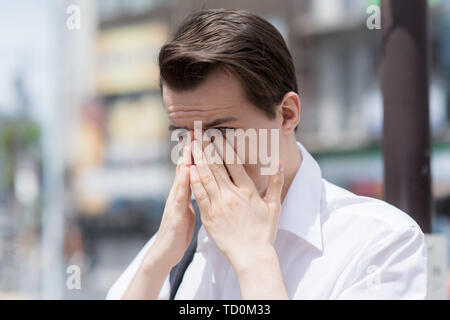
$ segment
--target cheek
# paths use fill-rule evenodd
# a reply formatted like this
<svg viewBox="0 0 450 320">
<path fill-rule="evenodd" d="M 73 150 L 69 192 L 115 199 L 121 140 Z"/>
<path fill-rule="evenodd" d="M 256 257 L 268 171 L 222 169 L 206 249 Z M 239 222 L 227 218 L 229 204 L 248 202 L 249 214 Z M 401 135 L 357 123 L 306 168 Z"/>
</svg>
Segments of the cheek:
<svg viewBox="0 0 450 320">
<path fill-rule="evenodd" d="M 257 138 L 248 139 L 250 138 L 240 139 L 234 138 L 234 152 L 237 154 L 244 164 L 250 165 L 250 168 L 260 163 L 259 154 L 259 145 L 258 136 L 254 136 Z"/>
<path fill-rule="evenodd" d="M 260 195 L 264 192 L 267 186 L 267 176 L 265 176 L 261 175 L 261 171 L 260 170 L 261 166 L 259 165 L 255 165 L 245 164 L 244 167 L 249 177 L 250 177 L 254 184 Z"/>
</svg>

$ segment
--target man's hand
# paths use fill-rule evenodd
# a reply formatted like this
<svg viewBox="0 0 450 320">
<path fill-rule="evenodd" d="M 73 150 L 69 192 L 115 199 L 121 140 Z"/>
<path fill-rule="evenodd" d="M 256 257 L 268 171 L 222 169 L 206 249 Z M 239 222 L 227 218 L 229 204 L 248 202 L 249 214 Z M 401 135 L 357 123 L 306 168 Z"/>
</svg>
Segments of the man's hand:
<svg viewBox="0 0 450 320">
<path fill-rule="evenodd" d="M 155 241 L 146 255 L 139 269 L 127 290 L 122 298 L 125 299 L 157 299 L 159 293 L 164 282 L 172 267 L 176 265 L 182 258 L 192 238 L 195 219 L 195 212 L 191 203 L 190 180 L 189 168 L 191 161 L 191 146 L 189 145 L 183 149 L 183 155 L 177 164 L 176 175 L 173 185 L 168 197 L 160 226 Z"/>
<path fill-rule="evenodd" d="M 219 250 L 225 255 L 232 265 L 239 279 L 243 296 L 249 298 L 287 298 L 276 253 L 273 247 L 281 208 L 281 192 L 284 180 L 284 174 L 281 162 L 277 173 L 269 177 L 269 185 L 263 198 L 259 195 L 253 182 L 247 174 L 242 164 L 224 164 L 223 155 L 220 154 L 220 161 L 212 158 L 208 152 L 204 153 L 200 141 L 194 140 L 192 152 L 195 165 L 191 166 L 190 175 L 192 188 L 199 207 L 203 225 Z M 267 284 L 267 277 L 274 282 L 270 285 L 265 290 L 254 286 L 255 280 Z M 259 274 L 255 272 L 258 267 L 261 271 Z M 216 152 L 222 150 L 217 145 Z M 276 292 L 270 292 L 272 288 Z M 233 149 L 228 146 L 227 150 Z M 261 264 L 266 265 L 265 269 Z"/>
<path fill-rule="evenodd" d="M 262 249 L 272 246 L 276 235 L 278 220 L 281 209 L 281 203 L 280 199 L 284 175 L 281 167 L 275 175 L 269 176 L 269 185 L 264 197 L 260 196 L 253 182 L 247 174 L 242 164 L 223 164 L 222 155 L 218 154 L 220 147 L 215 148 L 220 159 L 211 159 L 211 154 L 203 152 L 199 141 L 194 140 L 193 145 L 193 157 L 195 165 L 191 166 L 191 185 L 201 213 L 202 223 L 219 250 L 230 260 L 243 258 L 256 249 Z M 232 179 L 228 177 L 228 172 Z"/>
<path fill-rule="evenodd" d="M 160 256 L 164 256 L 167 263 L 171 267 L 177 264 L 183 256 L 192 238 L 195 219 L 195 213 L 191 201 L 190 178 L 189 169 L 191 161 L 191 144 L 183 148 L 183 155 L 180 159 L 177 165 L 174 183 L 167 199 L 161 223 L 152 250 L 154 254 L 156 250 Z"/>
</svg>

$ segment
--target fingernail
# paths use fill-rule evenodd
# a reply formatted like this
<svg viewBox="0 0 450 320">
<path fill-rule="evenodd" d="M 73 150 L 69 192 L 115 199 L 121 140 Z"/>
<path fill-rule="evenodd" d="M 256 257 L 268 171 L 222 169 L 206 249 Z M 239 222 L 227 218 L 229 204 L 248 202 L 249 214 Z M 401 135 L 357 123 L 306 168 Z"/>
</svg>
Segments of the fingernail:
<svg viewBox="0 0 450 320">
<path fill-rule="evenodd" d="M 280 160 L 279 163 L 279 172 L 284 172 L 284 164 L 282 160 Z"/>
</svg>

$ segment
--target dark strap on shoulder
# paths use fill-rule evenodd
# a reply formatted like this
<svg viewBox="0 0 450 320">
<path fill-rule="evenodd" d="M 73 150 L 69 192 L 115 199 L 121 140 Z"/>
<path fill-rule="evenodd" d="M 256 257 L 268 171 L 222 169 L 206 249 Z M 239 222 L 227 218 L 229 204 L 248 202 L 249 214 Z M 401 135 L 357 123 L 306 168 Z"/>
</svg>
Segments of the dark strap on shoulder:
<svg viewBox="0 0 450 320">
<path fill-rule="evenodd" d="M 174 300 L 174 298 L 181 283 L 185 272 L 192 260 L 194 255 L 197 248 L 197 237 L 201 224 L 199 209 L 197 204 L 195 200 L 192 200 L 192 202 L 195 212 L 196 217 L 194 226 L 193 237 L 184 255 L 178 264 L 171 269 L 169 278 L 170 286 L 170 300 Z"/>
</svg>

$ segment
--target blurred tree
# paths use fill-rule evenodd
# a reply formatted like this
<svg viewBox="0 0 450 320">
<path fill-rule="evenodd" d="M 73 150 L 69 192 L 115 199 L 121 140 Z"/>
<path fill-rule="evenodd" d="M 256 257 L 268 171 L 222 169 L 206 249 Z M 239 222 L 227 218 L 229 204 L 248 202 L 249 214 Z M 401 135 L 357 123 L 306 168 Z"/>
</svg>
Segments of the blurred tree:
<svg viewBox="0 0 450 320">
<path fill-rule="evenodd" d="M 0 149 L 3 156 L 3 164 L 0 169 L 3 171 L 2 176 L 4 180 L 2 184 L 9 190 L 13 190 L 14 175 L 15 167 L 20 156 L 25 153 L 37 151 L 39 147 L 40 135 L 40 128 L 38 124 L 30 119 L 24 119 L 20 117 L 18 118 L 6 119 L 2 121 L 0 119 Z"/>
<path fill-rule="evenodd" d="M 5 191 L 0 193 L 6 196 L 12 196 L 14 191 L 14 177 L 17 164 L 26 157 L 31 157 L 29 160 L 35 163 L 40 167 L 40 144 L 41 130 L 39 124 L 29 116 L 30 101 L 24 83 L 23 73 L 18 72 L 14 80 L 13 85 L 16 97 L 16 109 L 18 112 L 14 115 L 0 119 L 0 155 L 1 159 L 0 164 L 0 191 Z"/>
</svg>

